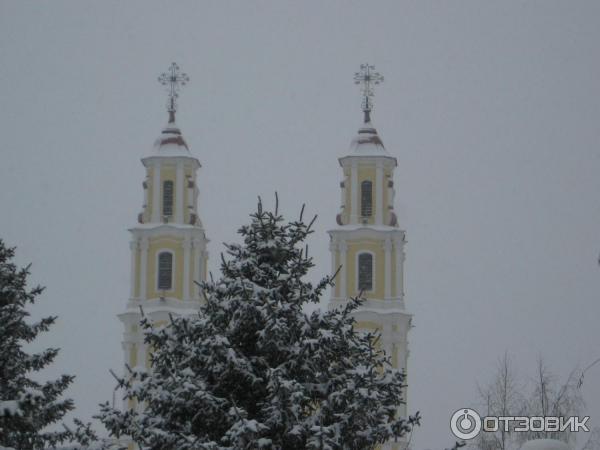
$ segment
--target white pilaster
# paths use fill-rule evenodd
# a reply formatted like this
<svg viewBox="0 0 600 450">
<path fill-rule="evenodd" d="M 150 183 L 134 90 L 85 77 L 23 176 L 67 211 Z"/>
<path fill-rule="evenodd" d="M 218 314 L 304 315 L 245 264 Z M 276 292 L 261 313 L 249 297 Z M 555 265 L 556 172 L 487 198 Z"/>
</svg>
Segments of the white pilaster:
<svg viewBox="0 0 600 450">
<path fill-rule="evenodd" d="M 161 205 L 160 198 L 161 186 L 160 179 L 161 181 L 160 165 L 157 161 L 153 167 L 154 171 L 152 189 L 153 193 L 152 198 L 152 215 L 151 222 L 156 223 L 161 221 Z"/>
<path fill-rule="evenodd" d="M 144 214 L 148 205 L 148 186 L 149 182 L 148 177 L 146 177 L 143 183 L 144 198 L 143 209 Z"/>
<path fill-rule="evenodd" d="M 404 256 L 403 247 L 403 242 L 402 238 L 394 240 L 395 254 L 395 298 L 403 298 L 403 260 Z"/>
<path fill-rule="evenodd" d="M 201 242 L 198 238 L 193 241 L 193 250 L 194 266 L 195 268 L 193 277 L 193 281 L 197 282 L 201 282 L 201 275 L 203 268 L 203 254 L 201 246 Z M 193 283 L 195 298 L 199 298 L 201 293 L 200 288 L 196 283 Z"/>
<path fill-rule="evenodd" d="M 141 368 L 146 368 L 146 344 L 141 342 L 137 344 L 137 366 Z"/>
<path fill-rule="evenodd" d="M 391 262 L 392 244 L 391 239 L 387 238 L 384 243 L 384 262 L 385 266 L 384 283 L 384 298 L 388 300 L 391 296 L 391 283 L 392 273 Z"/>
<path fill-rule="evenodd" d="M 131 361 L 130 359 L 133 347 L 133 343 L 129 341 L 124 341 L 122 344 L 124 355 L 124 363 L 122 376 L 125 378 L 129 378 L 129 371 L 128 367 L 132 368 L 131 367 Z M 128 408 L 129 404 L 129 400 L 127 398 L 123 398 L 122 408 L 125 412 Z"/>
<path fill-rule="evenodd" d="M 331 272 L 332 276 L 335 273 L 337 269 L 336 264 L 336 255 L 337 249 L 338 247 L 337 242 L 332 239 L 330 242 L 329 248 L 331 257 Z"/>
<path fill-rule="evenodd" d="M 198 281 L 204 281 L 207 267 L 206 268 L 206 263 L 208 259 L 208 252 L 204 247 L 201 253 L 201 264 L 199 268 Z"/>
<path fill-rule="evenodd" d="M 185 181 L 183 161 L 177 161 L 176 169 L 175 192 L 175 197 L 176 201 L 175 208 L 175 221 L 179 224 L 183 223 L 184 219 L 184 207 L 185 209 L 184 195 Z"/>
<path fill-rule="evenodd" d="M 357 163 L 353 160 L 351 167 L 351 212 L 350 223 L 354 224 L 358 223 L 359 215 L 358 192 L 358 168 Z"/>
<path fill-rule="evenodd" d="M 138 244 L 137 240 L 132 240 L 130 243 L 130 255 L 131 253 L 130 260 L 130 298 L 135 298 L 136 287 L 137 279 L 137 269 L 136 265 Z"/>
<path fill-rule="evenodd" d="M 189 236 L 185 236 L 183 244 L 183 259 L 184 257 L 183 267 L 184 271 L 183 276 L 183 301 L 190 301 L 190 274 L 191 244 L 191 240 Z"/>
<path fill-rule="evenodd" d="M 140 342 L 138 343 L 137 344 L 137 367 L 146 369 L 146 344 Z M 143 404 L 139 403 L 139 401 L 136 401 L 136 403 L 135 407 L 138 412 L 141 412 L 143 408 Z"/>
<path fill-rule="evenodd" d="M 375 225 L 383 225 L 383 213 L 384 209 L 383 200 L 383 188 L 384 176 L 383 165 L 381 161 L 377 161 L 376 166 L 375 189 L 376 200 Z"/>
<path fill-rule="evenodd" d="M 197 216 L 199 215 L 199 208 L 198 204 L 199 198 L 199 190 L 197 186 L 196 181 L 194 181 L 194 185 L 193 192 L 194 192 L 193 199 L 193 204 L 192 202 L 193 209 Z"/>
<path fill-rule="evenodd" d="M 194 184 L 191 179 L 192 178 L 186 177 L 186 188 L 188 191 L 188 204 L 187 206 L 190 213 L 194 213 L 194 199 L 195 195 L 194 190 Z"/>
<path fill-rule="evenodd" d="M 206 280 L 207 276 L 206 274 L 207 272 L 207 262 L 209 255 L 207 250 L 203 249 L 201 253 L 200 252 L 201 258 L 200 256 L 201 263 L 199 267 L 198 281 L 199 283 Z M 200 286 L 198 290 L 198 291 L 201 298 L 201 291 Z"/>
<path fill-rule="evenodd" d="M 341 265 L 340 276 L 340 297 L 345 300 L 347 296 L 347 269 L 348 271 L 347 264 L 347 243 L 343 241 L 339 243 L 339 252 Z"/>
<path fill-rule="evenodd" d="M 381 318 L 380 328 L 383 340 L 383 347 L 387 355 L 391 355 L 393 343 L 394 339 L 390 323 L 385 318 Z"/>
<path fill-rule="evenodd" d="M 140 244 L 140 251 L 141 249 L 140 258 L 140 271 L 139 275 L 140 285 L 139 291 L 140 293 L 139 297 L 144 301 L 147 297 L 147 264 L 149 243 L 147 237 L 142 237 Z"/>
<path fill-rule="evenodd" d="M 131 367 L 131 362 L 130 358 L 131 354 L 131 351 L 133 347 L 133 343 L 130 341 L 123 341 L 122 343 L 122 347 L 124 354 L 124 358 L 123 375 L 127 377 L 128 371 L 127 366 Z"/>
</svg>

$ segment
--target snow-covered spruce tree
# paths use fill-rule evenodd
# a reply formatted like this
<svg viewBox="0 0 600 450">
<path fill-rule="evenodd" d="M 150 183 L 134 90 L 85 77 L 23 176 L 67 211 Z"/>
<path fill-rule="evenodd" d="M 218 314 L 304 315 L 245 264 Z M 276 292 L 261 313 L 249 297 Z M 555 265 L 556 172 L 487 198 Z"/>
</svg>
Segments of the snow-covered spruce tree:
<svg viewBox="0 0 600 450">
<path fill-rule="evenodd" d="M 404 375 L 391 367 L 389 360 L 379 348 L 377 333 L 360 334 L 353 327 L 352 312 L 360 303 L 353 298 L 343 310 L 306 314 L 302 307 L 317 302 L 333 280 L 328 276 L 315 286 L 304 280 L 313 263 L 303 246 L 312 226 L 300 220 L 286 224 L 280 214 L 263 211 L 260 202 L 250 224 L 238 229 L 244 244 L 226 244 L 227 256 L 222 256 L 222 279 L 202 285 L 207 302 L 195 317 L 172 317 L 170 322 L 159 326 L 145 319 L 146 343 L 153 348 L 150 371 L 133 367 L 127 378 L 120 381 L 128 397 L 144 408 L 121 411 L 103 404 L 100 418 L 113 436 L 128 436 L 142 448 L 158 450 L 235 449 L 373 449 L 378 444 L 403 436 L 419 420 L 418 415 L 407 419 L 396 417 L 404 386 Z"/>
<path fill-rule="evenodd" d="M 55 431 L 46 431 L 48 426 L 59 422 L 67 412 L 73 409 L 73 400 L 62 398 L 63 393 L 75 377 L 63 374 L 59 379 L 41 383 L 32 379 L 32 374 L 51 364 L 58 353 L 58 349 L 50 348 L 38 353 L 30 354 L 25 351 L 24 346 L 35 340 L 39 333 L 47 331 L 55 321 L 56 317 L 46 317 L 35 323 L 27 323 L 29 314 L 26 309 L 28 304 L 33 304 L 44 289 L 39 286 L 29 289 L 27 285 L 29 266 L 20 269 L 12 262 L 15 253 L 14 248 L 8 248 L 0 239 L 0 447 L 22 450 L 41 449 L 58 444 L 68 438 L 69 432 L 65 430 Z"/>
</svg>

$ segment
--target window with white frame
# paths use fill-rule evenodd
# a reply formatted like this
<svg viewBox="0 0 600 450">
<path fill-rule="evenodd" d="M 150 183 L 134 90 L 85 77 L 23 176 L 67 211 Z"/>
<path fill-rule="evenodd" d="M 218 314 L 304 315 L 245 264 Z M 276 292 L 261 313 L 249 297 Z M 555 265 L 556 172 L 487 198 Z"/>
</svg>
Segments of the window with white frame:
<svg viewBox="0 0 600 450">
<path fill-rule="evenodd" d="M 163 182 L 163 216 L 167 216 L 169 217 L 173 215 L 173 181 L 168 180 Z"/>
<path fill-rule="evenodd" d="M 358 291 L 371 291 L 373 288 L 373 255 L 370 253 L 361 253 L 358 257 Z"/>
<path fill-rule="evenodd" d="M 158 256 L 158 281 L 157 285 L 159 290 L 172 290 L 173 259 L 172 253 L 168 252 L 161 252 Z"/>
<path fill-rule="evenodd" d="M 361 183 L 361 216 L 366 217 L 370 217 L 372 214 L 372 182 L 367 180 L 366 180 Z"/>
</svg>

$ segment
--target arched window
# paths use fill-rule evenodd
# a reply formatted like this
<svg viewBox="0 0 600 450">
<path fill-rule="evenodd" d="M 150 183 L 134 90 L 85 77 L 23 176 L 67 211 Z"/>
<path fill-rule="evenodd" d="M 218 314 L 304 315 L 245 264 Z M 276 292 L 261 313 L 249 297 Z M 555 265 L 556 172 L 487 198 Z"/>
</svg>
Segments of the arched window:
<svg viewBox="0 0 600 450">
<path fill-rule="evenodd" d="M 361 216 L 368 217 L 372 215 L 372 185 L 371 181 L 366 180 L 361 183 Z"/>
<path fill-rule="evenodd" d="M 161 252 L 158 256 L 158 290 L 171 290 L 172 288 L 173 260 L 173 256 L 172 253 L 168 252 Z"/>
<path fill-rule="evenodd" d="M 163 182 L 163 216 L 173 216 L 173 182 L 169 180 Z"/>
<path fill-rule="evenodd" d="M 371 291 L 373 288 L 373 255 L 369 253 L 361 253 L 358 257 L 358 287 L 359 291 Z"/>
</svg>

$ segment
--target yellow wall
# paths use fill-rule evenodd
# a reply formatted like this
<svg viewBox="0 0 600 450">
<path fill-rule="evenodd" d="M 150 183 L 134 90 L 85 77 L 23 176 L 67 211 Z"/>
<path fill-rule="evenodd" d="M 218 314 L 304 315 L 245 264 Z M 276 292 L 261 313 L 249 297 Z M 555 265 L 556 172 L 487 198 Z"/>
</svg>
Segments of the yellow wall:
<svg viewBox="0 0 600 450">
<path fill-rule="evenodd" d="M 170 250 L 174 253 L 173 264 L 174 278 L 172 290 L 165 293 L 169 297 L 182 298 L 183 276 L 183 258 L 182 239 L 168 236 L 163 236 L 150 239 L 149 245 L 147 267 L 146 289 L 148 298 L 156 298 L 162 295 L 162 291 L 157 290 L 156 268 L 157 260 L 157 253 L 161 250 Z"/>
<path fill-rule="evenodd" d="M 383 212 L 382 217 L 385 224 L 389 224 L 390 212 L 388 206 L 391 199 L 389 194 L 387 185 L 389 180 L 393 180 L 393 168 L 383 168 L 383 176 L 382 194 L 383 193 L 382 205 L 379 205 L 376 193 L 377 191 L 376 176 L 376 165 L 373 163 L 358 165 L 357 174 L 357 179 L 358 185 L 356 186 L 358 207 L 357 215 L 360 219 L 361 199 L 361 183 L 367 180 L 372 182 L 372 215 L 368 218 L 367 223 L 374 224 L 377 208 L 383 208 Z M 345 205 L 343 217 L 344 223 L 348 223 L 352 212 L 351 198 L 352 186 L 351 167 L 344 167 L 343 171 L 345 183 Z"/>
<path fill-rule="evenodd" d="M 385 277 L 386 273 L 385 260 L 384 240 L 370 239 L 359 239 L 352 241 L 346 241 L 348 246 L 346 257 L 346 261 L 341 261 L 341 252 L 335 249 L 334 258 L 334 272 L 342 264 L 346 270 L 346 293 L 348 297 L 352 297 L 358 294 L 357 289 L 357 254 L 363 251 L 374 253 L 374 287 L 373 291 L 363 293 L 363 297 L 371 299 L 385 299 Z M 391 278 L 390 281 L 390 297 L 397 297 L 402 294 L 396 290 L 396 249 L 394 245 L 390 253 Z M 334 297 L 341 297 L 341 275 L 339 272 L 335 280 Z"/>
<path fill-rule="evenodd" d="M 363 251 L 368 251 L 374 254 L 374 281 L 373 290 L 362 294 L 366 298 L 375 298 L 384 299 L 384 288 L 385 262 L 384 253 L 381 241 L 375 240 L 364 239 L 355 241 L 348 242 L 347 259 L 346 263 L 347 293 L 350 297 L 358 294 L 357 287 L 357 269 L 356 265 L 357 254 Z"/>
<path fill-rule="evenodd" d="M 159 212 L 159 216 L 162 222 L 162 188 L 164 181 L 168 180 L 173 181 L 174 186 L 173 193 L 174 216 L 177 212 L 178 203 L 177 192 L 176 165 L 172 164 L 163 164 L 161 167 L 160 186 L 156 187 L 159 191 L 158 201 L 158 205 L 153 204 L 154 199 L 153 194 L 155 188 L 154 183 L 154 167 L 147 167 L 147 205 L 144 214 L 144 222 L 150 222 L 154 208 L 158 208 Z M 188 175 L 195 181 L 195 172 L 192 163 L 184 164 L 183 213 L 183 217 L 184 223 L 189 223 L 190 217 L 190 212 L 188 208 L 190 200 L 188 193 L 187 180 Z"/>
</svg>

